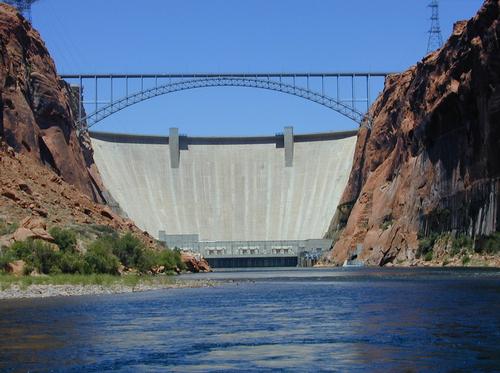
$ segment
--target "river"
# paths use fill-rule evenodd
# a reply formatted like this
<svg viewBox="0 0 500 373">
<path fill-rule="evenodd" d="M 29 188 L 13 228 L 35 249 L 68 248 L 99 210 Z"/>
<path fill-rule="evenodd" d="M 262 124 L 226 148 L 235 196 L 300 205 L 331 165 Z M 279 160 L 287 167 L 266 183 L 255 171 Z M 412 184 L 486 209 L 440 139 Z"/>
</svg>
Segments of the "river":
<svg viewBox="0 0 500 373">
<path fill-rule="evenodd" d="M 149 292 L 100 296 L 0 301 L 0 371 L 7 371 L 177 371 L 181 372 L 230 371 L 381 371 L 493 371 L 500 368 L 500 270 L 476 269 L 290 269 L 227 271 L 184 276 L 188 278 L 206 278 L 224 281 L 221 286 L 210 288 L 171 289 Z"/>
</svg>

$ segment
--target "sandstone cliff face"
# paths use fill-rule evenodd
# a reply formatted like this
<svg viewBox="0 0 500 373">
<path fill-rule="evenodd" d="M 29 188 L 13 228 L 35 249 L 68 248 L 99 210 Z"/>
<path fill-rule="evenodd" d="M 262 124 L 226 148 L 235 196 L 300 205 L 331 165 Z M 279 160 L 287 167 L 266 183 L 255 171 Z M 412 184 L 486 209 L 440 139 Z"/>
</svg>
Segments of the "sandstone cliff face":
<svg viewBox="0 0 500 373">
<path fill-rule="evenodd" d="M 90 141 L 85 141 L 85 134 L 77 134 L 73 113 L 70 87 L 57 76 L 55 66 L 40 36 L 22 16 L 13 8 L 5 4 L 0 4 L 0 106 L 0 137 L 17 152 L 29 155 L 50 167 L 67 182 L 74 185 L 95 201 L 102 202 L 102 184 L 92 156 Z"/>
<path fill-rule="evenodd" d="M 446 231 L 456 231 L 474 236 L 490 234 L 500 228 L 500 44 L 499 0 L 486 0 L 478 14 L 470 20 L 457 23 L 452 36 L 443 48 L 429 55 L 404 73 L 388 77 L 383 92 L 371 108 L 372 128 L 360 130 L 349 182 L 331 225 L 331 232 L 342 232 L 330 255 L 332 262 L 341 263 L 354 252 L 358 244 L 363 244 L 360 256 L 368 265 L 383 265 L 392 261 L 407 262 L 414 258 L 418 244 L 417 234 Z"/>
</svg>

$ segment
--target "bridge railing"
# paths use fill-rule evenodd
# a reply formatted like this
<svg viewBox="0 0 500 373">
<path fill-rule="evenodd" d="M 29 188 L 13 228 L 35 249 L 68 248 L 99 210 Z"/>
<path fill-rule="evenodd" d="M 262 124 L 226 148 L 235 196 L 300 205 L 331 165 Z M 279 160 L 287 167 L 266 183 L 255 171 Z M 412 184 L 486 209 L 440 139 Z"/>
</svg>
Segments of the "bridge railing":
<svg viewBox="0 0 500 373">
<path fill-rule="evenodd" d="M 306 73 L 288 73 L 240 73 L 218 74 L 209 73 L 193 74 L 65 74 L 61 77 L 74 86 L 78 92 L 79 102 L 77 115 L 79 124 L 91 127 L 105 118 L 125 108 L 154 97 L 183 90 L 204 87 L 226 86 L 259 88 L 272 90 L 301 97 L 332 109 L 349 118 L 361 125 L 366 120 L 365 116 L 374 99 L 382 89 L 385 78 L 389 73 L 385 72 L 328 72 Z"/>
</svg>

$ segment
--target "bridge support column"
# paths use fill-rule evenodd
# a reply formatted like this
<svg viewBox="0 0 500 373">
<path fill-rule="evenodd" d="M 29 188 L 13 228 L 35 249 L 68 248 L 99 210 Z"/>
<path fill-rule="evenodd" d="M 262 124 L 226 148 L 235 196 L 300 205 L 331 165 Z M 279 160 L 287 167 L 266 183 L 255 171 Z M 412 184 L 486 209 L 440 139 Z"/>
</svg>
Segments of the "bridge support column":
<svg viewBox="0 0 500 373">
<path fill-rule="evenodd" d="M 179 138 L 178 128 L 170 128 L 169 131 L 169 144 L 170 160 L 171 168 L 179 168 L 180 155 Z"/>
<path fill-rule="evenodd" d="M 285 160 L 285 167 L 292 167 L 293 165 L 293 149 L 294 145 L 293 132 L 293 128 L 292 126 L 288 126 L 284 128 L 284 138 Z"/>
</svg>

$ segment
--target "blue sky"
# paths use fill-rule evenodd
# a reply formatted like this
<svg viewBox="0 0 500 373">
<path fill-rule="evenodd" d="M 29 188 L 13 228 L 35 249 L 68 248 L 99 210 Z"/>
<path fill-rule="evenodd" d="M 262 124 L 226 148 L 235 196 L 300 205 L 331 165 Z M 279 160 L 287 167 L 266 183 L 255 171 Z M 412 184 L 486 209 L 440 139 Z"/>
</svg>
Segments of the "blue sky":
<svg viewBox="0 0 500 373">
<path fill-rule="evenodd" d="M 33 5 L 33 22 L 46 42 L 60 73 L 143 73 L 297 71 L 402 71 L 422 58 L 426 51 L 430 12 L 427 0 L 354 0 L 256 0 L 252 1 L 192 0 L 145 0 L 141 2 L 118 0 L 41 0 Z M 354 129 L 356 124 L 329 109 L 303 99 L 275 92 L 256 89 L 227 87 L 192 90 L 162 96 L 133 106 L 108 118 L 95 126 L 95 130 L 136 133 L 167 134 L 169 127 L 179 127 L 181 132 L 190 135 L 253 135 L 280 132 L 285 125 L 293 125 L 298 133 Z M 449 36 L 455 21 L 472 17 L 482 4 L 482 0 L 440 0 L 441 25 L 444 39 Z"/>
</svg>

